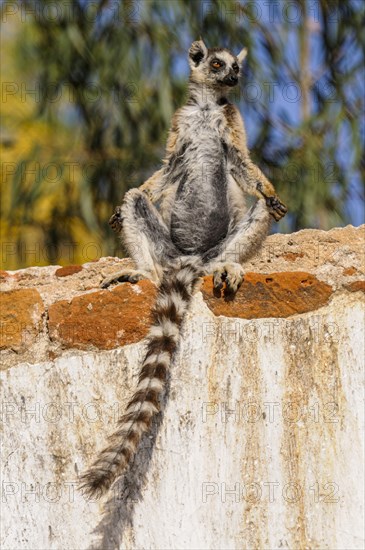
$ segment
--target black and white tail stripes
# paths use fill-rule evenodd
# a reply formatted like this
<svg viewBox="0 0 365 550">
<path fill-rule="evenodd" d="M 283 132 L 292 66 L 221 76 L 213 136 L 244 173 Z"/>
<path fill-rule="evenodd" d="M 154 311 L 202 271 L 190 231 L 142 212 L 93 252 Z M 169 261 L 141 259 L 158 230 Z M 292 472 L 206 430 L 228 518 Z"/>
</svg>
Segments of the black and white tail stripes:
<svg viewBox="0 0 365 550">
<path fill-rule="evenodd" d="M 87 472 L 81 476 L 81 489 L 89 496 L 99 496 L 105 492 L 119 476 L 123 474 L 134 457 L 143 434 L 150 428 L 153 417 L 160 411 L 161 403 L 166 387 L 166 383 L 169 369 L 178 344 L 181 325 L 188 308 L 197 282 L 202 274 L 201 262 L 195 257 L 184 257 L 166 270 L 160 285 L 155 305 L 153 311 L 153 323 L 149 331 L 147 351 L 139 376 L 137 389 L 127 406 L 125 414 L 118 420 L 118 428 L 109 438 L 109 445 L 101 452 L 99 457 Z"/>
</svg>

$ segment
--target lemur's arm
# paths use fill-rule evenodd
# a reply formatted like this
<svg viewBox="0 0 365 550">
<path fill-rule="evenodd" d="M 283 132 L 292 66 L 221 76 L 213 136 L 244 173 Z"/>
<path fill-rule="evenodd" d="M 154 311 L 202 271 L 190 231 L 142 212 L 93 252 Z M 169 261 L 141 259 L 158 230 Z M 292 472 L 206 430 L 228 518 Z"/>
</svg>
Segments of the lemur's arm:
<svg viewBox="0 0 365 550">
<path fill-rule="evenodd" d="M 179 131 L 179 120 L 181 112 L 181 109 L 178 109 L 174 114 L 172 118 L 171 125 L 168 136 L 166 146 L 166 151 L 165 162 L 168 162 L 168 158 L 175 152 Z"/>
<path fill-rule="evenodd" d="M 255 164 L 251 160 L 247 146 L 246 135 L 242 118 L 237 108 L 231 104 L 225 106 L 225 113 L 230 134 L 228 140 L 228 156 L 232 164 L 231 173 L 233 177 L 241 188 L 247 193 L 265 200 L 270 213 L 277 222 L 286 214 L 287 210 L 286 206 L 282 203 L 276 194 L 274 186 L 270 182 Z"/>
<path fill-rule="evenodd" d="M 165 194 L 165 197 L 169 190 L 163 177 L 171 155 L 175 152 L 175 148 L 178 134 L 178 110 L 173 117 L 171 127 L 168 135 L 166 149 L 166 156 L 164 162 L 164 166 L 158 170 L 138 188 L 147 195 L 148 199 L 155 205 Z M 116 233 L 121 233 L 123 226 L 122 206 L 116 206 L 114 213 L 109 220 L 109 224 Z"/>
<path fill-rule="evenodd" d="M 154 173 L 150 178 L 138 188 L 145 193 L 150 201 L 153 203 L 157 202 L 161 196 L 162 192 L 162 186 L 161 184 L 164 170 L 165 169 L 161 168 Z M 123 228 L 123 223 L 122 206 L 117 206 L 114 211 L 108 222 L 111 227 L 116 233 L 120 233 Z M 127 194 L 136 190 L 133 188 L 126 192 L 125 197 L 129 195 Z"/>
<path fill-rule="evenodd" d="M 161 183 L 164 172 L 164 168 L 161 168 L 154 173 L 150 178 L 139 187 L 140 190 L 144 192 L 151 201 L 153 203 L 159 200 L 160 196 L 162 192 L 162 188 Z"/>
<path fill-rule="evenodd" d="M 165 172 L 165 166 L 158 170 L 144 183 L 138 188 L 145 193 L 153 204 L 154 203 L 159 200 L 166 190 L 166 185 L 161 181 Z M 175 152 L 175 148 L 178 135 L 178 110 L 173 117 L 171 127 L 168 135 L 166 147 L 166 157 L 164 163 L 166 165 L 170 156 Z"/>
</svg>

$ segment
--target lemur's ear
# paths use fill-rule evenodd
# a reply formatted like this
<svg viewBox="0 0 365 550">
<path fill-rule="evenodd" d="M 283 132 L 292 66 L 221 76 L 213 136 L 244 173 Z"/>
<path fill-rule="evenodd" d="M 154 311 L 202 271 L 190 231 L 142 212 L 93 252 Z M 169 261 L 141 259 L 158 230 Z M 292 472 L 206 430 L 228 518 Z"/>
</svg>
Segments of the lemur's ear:
<svg viewBox="0 0 365 550">
<path fill-rule="evenodd" d="M 191 46 L 189 50 L 189 61 L 192 66 L 198 66 L 201 61 L 206 58 L 207 54 L 208 54 L 208 50 L 204 43 L 202 39 L 198 40 L 200 41 L 194 41 Z"/>
<path fill-rule="evenodd" d="M 247 48 L 243 48 L 239 53 L 237 56 L 237 58 L 240 64 L 242 64 L 247 55 Z"/>
</svg>

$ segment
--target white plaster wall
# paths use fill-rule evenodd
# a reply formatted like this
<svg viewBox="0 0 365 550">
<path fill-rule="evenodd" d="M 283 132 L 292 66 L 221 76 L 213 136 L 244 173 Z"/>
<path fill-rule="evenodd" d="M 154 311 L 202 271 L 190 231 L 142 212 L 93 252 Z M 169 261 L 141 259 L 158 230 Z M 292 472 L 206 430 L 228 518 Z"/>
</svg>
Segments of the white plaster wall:
<svg viewBox="0 0 365 550">
<path fill-rule="evenodd" d="M 239 319 L 215 318 L 198 293 L 185 326 L 181 348 L 172 371 L 170 395 L 163 420 L 151 454 L 151 438 L 146 440 L 130 474 L 121 483 L 109 502 L 90 503 L 76 490 L 77 476 L 102 448 L 135 383 L 143 350 L 142 343 L 109 352 L 87 353 L 69 351 L 53 362 L 21 364 L 2 373 L 3 446 L 1 543 L 3 549 L 67 549 L 108 548 L 145 549 L 273 549 L 277 548 L 364 549 L 363 530 L 363 421 L 364 311 L 359 293 L 336 295 L 328 307 L 288 319 L 265 319 L 250 321 Z"/>
</svg>

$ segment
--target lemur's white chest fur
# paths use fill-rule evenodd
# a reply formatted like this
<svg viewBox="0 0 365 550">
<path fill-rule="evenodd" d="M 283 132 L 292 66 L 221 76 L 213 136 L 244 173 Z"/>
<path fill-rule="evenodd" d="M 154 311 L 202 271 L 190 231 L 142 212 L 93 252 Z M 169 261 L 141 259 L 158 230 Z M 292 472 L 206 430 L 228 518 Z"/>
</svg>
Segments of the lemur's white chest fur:
<svg viewBox="0 0 365 550">
<path fill-rule="evenodd" d="M 205 252 L 226 237 L 233 219 L 228 215 L 238 200 L 242 212 L 243 194 L 231 176 L 227 155 L 226 138 L 229 132 L 222 106 L 212 102 L 201 105 L 187 105 L 181 111 L 181 122 L 175 148 L 176 152 L 169 160 L 165 175 L 170 185 L 174 185 L 174 190 L 170 197 L 171 203 L 171 217 L 169 221 L 172 240 L 184 254 L 193 254 Z"/>
</svg>

